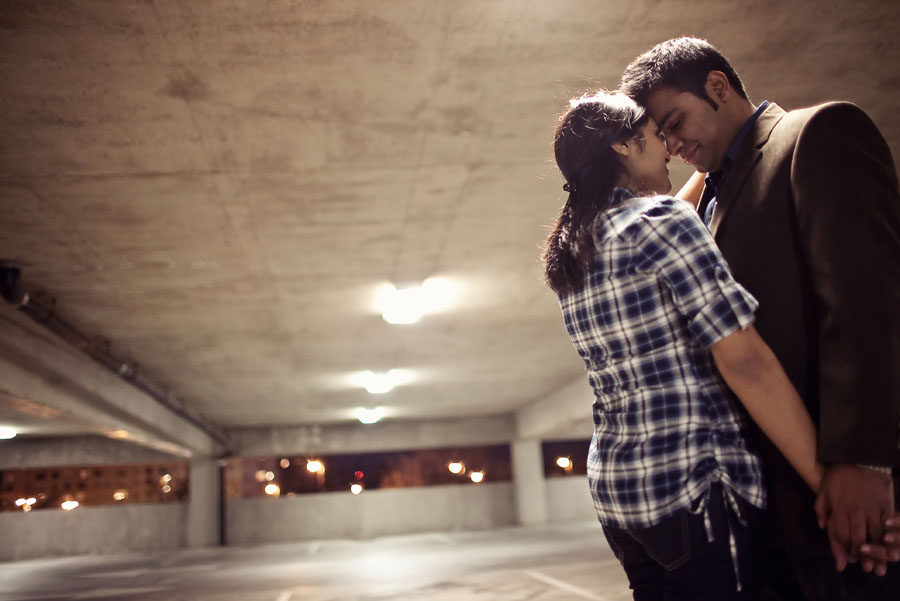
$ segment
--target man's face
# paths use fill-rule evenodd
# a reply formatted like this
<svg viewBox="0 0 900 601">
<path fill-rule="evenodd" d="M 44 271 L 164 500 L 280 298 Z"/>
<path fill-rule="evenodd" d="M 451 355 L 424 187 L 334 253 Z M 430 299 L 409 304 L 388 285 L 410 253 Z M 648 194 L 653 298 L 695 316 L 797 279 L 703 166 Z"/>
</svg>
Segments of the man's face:
<svg viewBox="0 0 900 601">
<path fill-rule="evenodd" d="M 679 157 L 700 172 L 708 172 L 718 170 L 735 133 L 722 108 L 717 111 L 705 100 L 692 93 L 681 91 L 673 87 L 663 87 L 650 95 L 647 102 L 647 108 L 665 136 L 667 145 L 670 153 Z"/>
</svg>

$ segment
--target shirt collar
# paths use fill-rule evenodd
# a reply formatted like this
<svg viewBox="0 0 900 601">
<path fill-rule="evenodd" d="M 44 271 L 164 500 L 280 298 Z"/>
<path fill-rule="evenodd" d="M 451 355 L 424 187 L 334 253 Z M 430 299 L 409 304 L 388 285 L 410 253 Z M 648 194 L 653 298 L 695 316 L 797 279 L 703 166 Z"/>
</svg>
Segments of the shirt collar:
<svg viewBox="0 0 900 601">
<path fill-rule="evenodd" d="M 771 104 L 768 100 L 764 100 L 757 108 L 754 113 L 743 125 L 728 148 L 723 159 L 721 168 L 707 175 L 706 180 L 707 185 L 712 185 L 715 189 L 724 178 L 729 168 L 737 158 L 737 155 L 746 137 L 763 111 Z"/>
</svg>

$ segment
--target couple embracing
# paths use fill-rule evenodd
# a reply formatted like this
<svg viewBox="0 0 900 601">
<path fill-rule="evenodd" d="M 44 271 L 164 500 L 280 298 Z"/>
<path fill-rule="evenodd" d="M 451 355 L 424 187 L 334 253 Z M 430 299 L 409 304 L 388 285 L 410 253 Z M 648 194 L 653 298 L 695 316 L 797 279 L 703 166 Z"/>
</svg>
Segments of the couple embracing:
<svg viewBox="0 0 900 601">
<path fill-rule="evenodd" d="M 594 429 L 587 471 L 595 506 L 609 544 L 624 567 L 635 599 L 779 599 L 840 600 L 900 599 L 900 514 L 894 518 L 900 436 L 900 194 L 891 151 L 870 119 L 857 106 L 839 101 L 789 112 L 767 101 L 754 105 L 728 60 L 703 39 L 679 38 L 660 43 L 627 66 L 617 92 L 598 92 L 571 100 L 556 129 L 554 151 L 568 197 L 544 250 L 547 283 L 558 295 L 567 330 L 585 366 L 594 394 Z M 674 154 L 698 170 L 675 199 L 669 196 L 668 162 Z"/>
</svg>

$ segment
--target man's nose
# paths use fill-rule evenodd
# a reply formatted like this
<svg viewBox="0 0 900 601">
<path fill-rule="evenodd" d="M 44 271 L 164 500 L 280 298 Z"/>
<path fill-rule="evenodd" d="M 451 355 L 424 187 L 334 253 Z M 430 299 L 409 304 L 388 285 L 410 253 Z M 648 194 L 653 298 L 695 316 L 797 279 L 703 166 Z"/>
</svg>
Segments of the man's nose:
<svg viewBox="0 0 900 601">
<path fill-rule="evenodd" d="M 677 156 L 679 151 L 683 147 L 683 142 L 676 137 L 671 135 L 666 135 L 666 144 L 669 154 L 673 156 Z"/>
</svg>

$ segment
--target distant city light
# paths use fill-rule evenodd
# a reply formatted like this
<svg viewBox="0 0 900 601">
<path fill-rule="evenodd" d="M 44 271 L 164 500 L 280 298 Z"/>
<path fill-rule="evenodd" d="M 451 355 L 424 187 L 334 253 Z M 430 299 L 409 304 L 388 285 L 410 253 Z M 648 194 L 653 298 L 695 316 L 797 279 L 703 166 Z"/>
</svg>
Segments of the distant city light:
<svg viewBox="0 0 900 601">
<path fill-rule="evenodd" d="M 279 463 L 280 467 L 284 469 L 288 468 L 290 465 L 290 460 L 286 458 L 282 458 Z"/>
<path fill-rule="evenodd" d="M 352 494 L 356 495 L 360 494 L 363 490 L 363 486 L 358 483 L 354 483 L 350 485 L 350 490 Z"/>
<path fill-rule="evenodd" d="M 562 456 L 557 458 L 556 463 L 558 466 L 564 469 L 569 469 L 572 465 L 571 461 L 569 457 Z"/>
<path fill-rule="evenodd" d="M 362 480 L 364 476 L 364 472 L 360 470 L 358 470 L 354 472 L 354 476 L 356 480 Z"/>
<path fill-rule="evenodd" d="M 0 440 L 6 440 L 11 439 L 17 436 L 18 432 L 13 428 L 4 426 L 0 426 Z"/>
<path fill-rule="evenodd" d="M 274 480 L 275 476 L 274 472 L 270 471 L 266 471 L 265 476 L 265 480 L 270 482 Z"/>
<path fill-rule="evenodd" d="M 475 471 L 470 473 L 470 479 L 475 483 L 479 483 L 483 481 L 484 477 L 484 473 L 479 471 Z"/>
<path fill-rule="evenodd" d="M 61 503 L 61 507 L 63 510 L 70 511 L 78 507 L 79 507 L 79 502 L 74 500 L 69 500 Z"/>
<path fill-rule="evenodd" d="M 121 501 L 127 498 L 127 491 L 123 490 L 118 490 L 113 493 L 113 497 L 115 501 Z"/>
<path fill-rule="evenodd" d="M 464 469 L 464 465 L 460 462 L 450 462 L 448 466 L 449 471 L 454 474 L 460 474 Z"/>
<path fill-rule="evenodd" d="M 167 484 L 162 487 L 162 491 L 166 494 L 170 493 L 172 489 L 170 485 Z"/>
<path fill-rule="evenodd" d="M 384 408 L 381 407 L 369 408 L 360 407 L 355 410 L 355 417 L 363 424 L 375 424 L 383 418 L 385 413 Z"/>
<path fill-rule="evenodd" d="M 28 498 L 20 498 L 15 501 L 15 506 L 20 507 L 25 506 L 30 508 L 30 506 L 36 503 L 36 499 L 33 497 Z"/>
<path fill-rule="evenodd" d="M 167 483 L 171 482 L 172 478 L 171 474 L 165 473 L 161 478 L 161 482 L 163 483 Z"/>
<path fill-rule="evenodd" d="M 312 473 L 324 472 L 324 466 L 321 461 L 317 460 L 308 460 L 307 465 L 307 470 Z"/>
<path fill-rule="evenodd" d="M 392 284 L 386 284 L 380 289 L 377 300 L 377 304 L 384 320 L 391 324 L 410 324 L 418 322 L 424 314 L 440 311 L 450 306 L 457 296 L 457 288 L 449 280 L 442 278 L 427 278 L 422 285 L 399 289 Z"/>
<path fill-rule="evenodd" d="M 264 490 L 267 495 L 279 495 L 280 489 L 277 484 L 271 483 L 265 486 Z"/>
<path fill-rule="evenodd" d="M 257 470 L 254 475 L 256 481 L 259 482 L 264 482 L 266 479 L 266 470 Z"/>
</svg>

